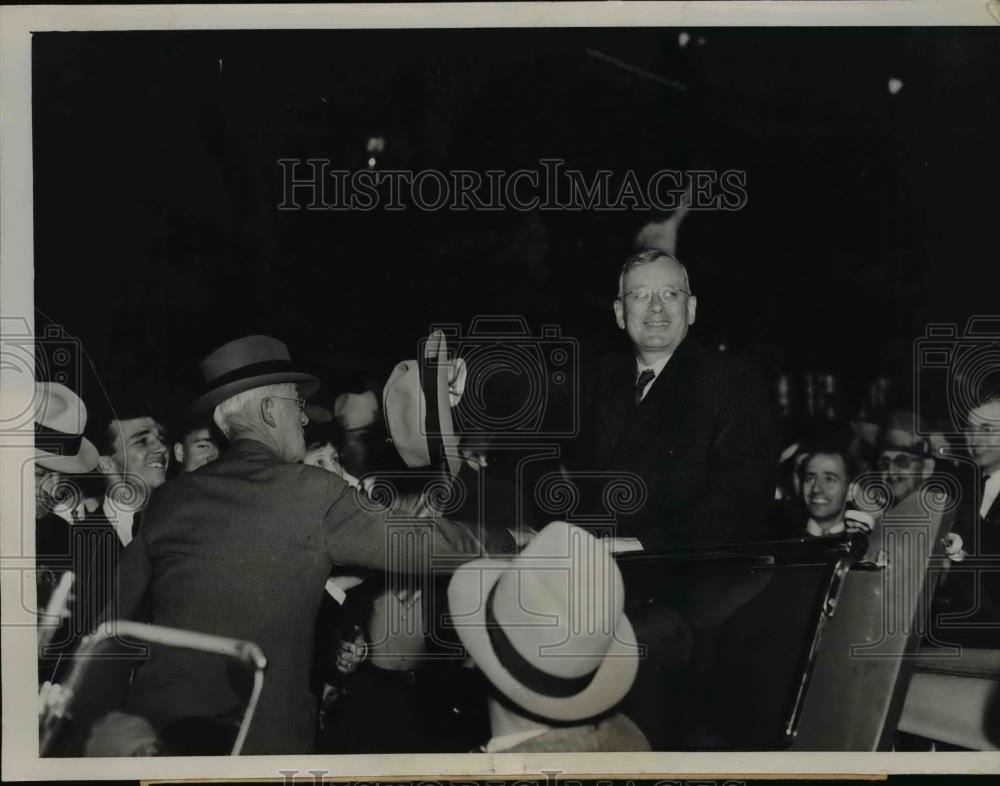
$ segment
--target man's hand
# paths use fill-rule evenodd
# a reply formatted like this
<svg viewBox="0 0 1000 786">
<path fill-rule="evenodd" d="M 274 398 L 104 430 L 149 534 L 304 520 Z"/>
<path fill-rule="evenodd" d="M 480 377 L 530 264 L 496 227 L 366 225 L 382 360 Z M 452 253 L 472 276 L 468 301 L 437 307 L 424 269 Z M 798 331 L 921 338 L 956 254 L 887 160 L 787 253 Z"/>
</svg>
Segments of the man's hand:
<svg viewBox="0 0 1000 786">
<path fill-rule="evenodd" d="M 50 714 L 57 718 L 63 717 L 67 706 L 72 695 L 72 691 L 63 688 L 61 684 L 45 681 L 40 688 L 38 700 L 38 710 L 40 718 Z"/>
<path fill-rule="evenodd" d="M 952 532 L 943 538 L 945 554 L 949 561 L 957 563 L 962 561 L 968 556 L 964 549 L 963 539 L 956 533 Z"/>
<path fill-rule="evenodd" d="M 464 359 L 460 358 L 455 358 L 450 364 L 448 381 L 449 401 L 451 407 L 454 408 L 458 405 L 464 393 L 467 377 L 467 367 Z"/>
<path fill-rule="evenodd" d="M 353 638 L 349 640 L 342 640 L 339 645 L 336 657 L 336 668 L 341 674 L 346 675 L 354 672 L 367 656 L 368 652 L 368 646 L 362 631 L 359 627 L 355 625 Z"/>
</svg>

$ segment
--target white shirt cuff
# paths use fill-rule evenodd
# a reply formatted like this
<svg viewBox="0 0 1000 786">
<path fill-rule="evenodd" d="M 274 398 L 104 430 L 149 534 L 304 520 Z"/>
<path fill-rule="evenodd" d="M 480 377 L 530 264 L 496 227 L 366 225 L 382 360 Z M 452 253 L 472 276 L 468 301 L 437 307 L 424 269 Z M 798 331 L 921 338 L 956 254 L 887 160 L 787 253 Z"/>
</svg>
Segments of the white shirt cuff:
<svg viewBox="0 0 1000 786">
<path fill-rule="evenodd" d="M 332 578 L 328 578 L 325 584 L 325 590 L 339 605 L 343 605 L 346 600 L 347 596 L 346 592 L 335 583 Z"/>
</svg>

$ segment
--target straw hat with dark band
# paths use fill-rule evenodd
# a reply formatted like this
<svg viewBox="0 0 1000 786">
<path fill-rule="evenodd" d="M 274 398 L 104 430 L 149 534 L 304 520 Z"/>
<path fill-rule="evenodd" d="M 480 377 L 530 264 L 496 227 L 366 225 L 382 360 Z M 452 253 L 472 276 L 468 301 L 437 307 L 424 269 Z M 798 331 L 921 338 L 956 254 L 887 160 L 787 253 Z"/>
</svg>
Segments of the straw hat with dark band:
<svg viewBox="0 0 1000 786">
<path fill-rule="evenodd" d="M 633 629 L 624 612 L 624 587 L 621 574 L 608 549 L 588 532 L 565 522 L 554 522 L 545 527 L 514 560 L 480 559 L 459 567 L 451 579 L 448 591 L 449 611 L 457 634 L 478 668 L 503 695 L 520 707 L 542 718 L 565 722 L 582 720 L 607 712 L 624 698 L 634 681 L 638 666 L 638 647 Z"/>
<path fill-rule="evenodd" d="M 86 425 L 87 411 L 83 402 L 73 391 L 61 384 L 49 382 L 38 382 L 36 388 L 41 402 L 35 416 L 35 460 L 38 465 L 54 471 L 68 473 L 84 473 L 93 470 L 98 461 L 99 454 L 95 446 L 83 436 Z"/>
<path fill-rule="evenodd" d="M 451 410 L 450 380 L 460 366 L 448 360 L 446 338 L 441 331 L 435 329 L 425 343 L 420 361 L 414 360 L 403 361 L 396 365 L 383 390 L 383 409 L 387 428 L 395 448 L 408 467 L 425 467 L 440 462 L 443 453 L 449 472 L 453 475 L 457 473 L 461 463 Z"/>
</svg>

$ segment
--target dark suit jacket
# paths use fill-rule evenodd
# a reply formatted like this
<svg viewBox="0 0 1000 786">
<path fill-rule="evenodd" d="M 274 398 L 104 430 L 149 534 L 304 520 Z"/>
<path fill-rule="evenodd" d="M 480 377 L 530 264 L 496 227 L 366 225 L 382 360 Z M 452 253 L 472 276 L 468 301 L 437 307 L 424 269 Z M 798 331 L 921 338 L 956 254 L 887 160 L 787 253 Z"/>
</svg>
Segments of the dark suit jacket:
<svg viewBox="0 0 1000 786">
<path fill-rule="evenodd" d="M 152 494 L 139 534 L 123 555 L 120 573 L 119 603 L 126 614 L 137 606 L 145 593 L 150 595 L 151 621 L 155 624 L 249 640 L 261 646 L 268 659 L 264 688 L 244 749 L 244 753 L 290 753 L 308 751 L 313 743 L 316 706 L 309 689 L 314 630 L 325 581 L 334 565 L 400 572 L 431 571 L 430 552 L 434 554 L 434 569 L 451 566 L 479 554 L 479 544 L 466 528 L 447 521 L 387 522 L 385 514 L 359 507 L 353 490 L 336 475 L 311 466 L 285 463 L 260 442 L 235 440 L 221 459 L 171 481 Z M 241 718 L 250 685 L 220 658 L 153 647 L 148 661 L 137 671 L 130 698 L 131 709 L 152 720 L 163 735 L 208 721 L 224 724 Z"/>
<path fill-rule="evenodd" d="M 962 536 L 964 549 L 971 558 L 952 567 L 942 578 L 937 597 L 938 610 L 952 615 L 961 614 L 961 619 L 943 621 L 945 627 L 934 635 L 942 643 L 956 643 L 968 646 L 994 648 L 1000 645 L 1000 631 L 995 627 L 1000 621 L 1000 496 L 995 499 L 983 518 L 978 514 L 984 488 L 979 468 L 960 465 L 958 469 L 958 481 L 961 493 L 953 531 Z M 961 628 L 953 627 L 960 622 Z"/>
<path fill-rule="evenodd" d="M 739 357 L 710 352 L 689 337 L 681 343 L 638 407 L 634 403 L 636 368 L 634 357 L 618 358 L 602 367 L 582 419 L 581 434 L 574 449 L 575 467 L 590 471 L 635 473 L 644 483 L 648 500 L 640 509 L 617 512 L 617 535 L 639 537 L 646 549 L 678 549 L 760 538 L 762 524 L 774 499 L 778 445 L 771 404 L 764 380 L 751 363 Z"/>
<path fill-rule="evenodd" d="M 117 570 L 125 548 L 100 505 L 95 511 L 87 513 L 84 519 L 67 526 L 59 539 L 49 539 L 45 547 L 55 563 L 71 570 L 75 575 L 69 619 L 58 629 L 40 663 L 40 679 L 64 682 L 77 663 L 76 652 L 82 639 L 93 631 L 102 617 L 117 616 L 115 591 Z M 129 657 L 136 654 L 135 649 L 114 645 L 99 656 L 87 660 L 82 684 L 72 699 L 71 712 L 74 722 L 65 726 L 55 744 L 58 755 L 81 756 L 83 752 L 88 730 L 97 719 L 123 706 L 130 679 L 132 663 Z"/>
<path fill-rule="evenodd" d="M 36 521 L 36 544 L 39 569 L 44 570 L 47 580 L 52 582 L 66 570 L 72 571 L 75 576 L 69 608 L 72 617 L 54 634 L 49 646 L 51 657 L 45 657 L 51 667 L 59 658 L 58 676 L 68 673 L 66 659 L 82 638 L 94 629 L 101 615 L 109 605 L 114 603 L 114 580 L 120 556 L 124 548 L 113 527 L 100 508 L 88 514 L 83 520 L 70 525 L 54 514 Z M 40 595 L 39 600 L 42 608 L 51 594 L 51 586 L 47 586 L 45 599 Z"/>
</svg>

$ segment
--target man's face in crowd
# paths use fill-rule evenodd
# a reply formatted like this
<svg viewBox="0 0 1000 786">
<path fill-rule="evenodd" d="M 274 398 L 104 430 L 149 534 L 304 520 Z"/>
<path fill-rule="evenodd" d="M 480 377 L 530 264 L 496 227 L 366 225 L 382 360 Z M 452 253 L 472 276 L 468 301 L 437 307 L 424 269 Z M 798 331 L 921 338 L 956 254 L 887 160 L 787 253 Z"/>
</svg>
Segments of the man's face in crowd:
<svg viewBox="0 0 1000 786">
<path fill-rule="evenodd" d="M 162 426 L 149 416 L 134 419 L 112 422 L 111 427 L 114 434 L 114 452 L 110 457 L 111 467 L 104 467 L 105 474 L 116 474 L 123 477 L 138 476 L 150 490 L 157 488 L 165 482 L 169 456 Z"/>
<path fill-rule="evenodd" d="M 186 433 L 181 442 L 175 443 L 174 448 L 174 457 L 180 464 L 182 472 L 191 472 L 219 457 L 219 449 L 208 428 L 199 428 Z"/>
<path fill-rule="evenodd" d="M 896 504 L 916 490 L 933 471 L 934 459 L 926 458 L 908 452 L 890 448 L 884 448 L 881 453 L 878 462 L 878 466 L 883 481 L 889 488 Z"/>
<path fill-rule="evenodd" d="M 41 518 L 54 510 L 56 503 L 54 492 L 60 481 L 60 476 L 58 472 L 34 464 L 35 485 L 36 519 Z"/>
<path fill-rule="evenodd" d="M 304 412 L 304 401 L 294 384 L 282 385 L 282 392 L 270 395 L 271 403 L 270 411 L 273 422 L 272 426 L 275 432 L 275 438 L 279 453 L 284 460 L 293 463 L 302 461 L 306 453 L 304 427 L 309 421 Z"/>
<path fill-rule="evenodd" d="M 991 473 L 1000 468 L 1000 400 L 993 400 L 986 403 L 970 411 L 967 421 L 967 443 L 969 454 L 984 473 Z"/>
<path fill-rule="evenodd" d="M 674 299 L 663 294 L 664 288 L 669 287 L 679 290 L 688 290 L 689 286 L 684 270 L 673 259 L 661 258 L 629 269 L 623 278 L 621 297 L 615 301 L 614 308 L 618 326 L 627 331 L 637 353 L 664 354 L 673 352 L 685 337 L 689 326 L 695 321 L 697 298 L 679 291 Z M 652 293 L 647 301 L 638 295 L 647 291 Z"/>
<path fill-rule="evenodd" d="M 850 480 L 847 476 L 847 470 L 842 457 L 836 454 L 817 453 L 809 458 L 802 472 L 802 496 L 811 517 L 818 523 L 824 523 L 840 520 L 843 516 L 847 501 Z"/>
<path fill-rule="evenodd" d="M 339 454 L 335 447 L 329 443 L 313 446 L 308 450 L 304 459 L 305 464 L 318 467 L 337 474 L 341 474 L 342 470 L 339 464 Z"/>
</svg>

